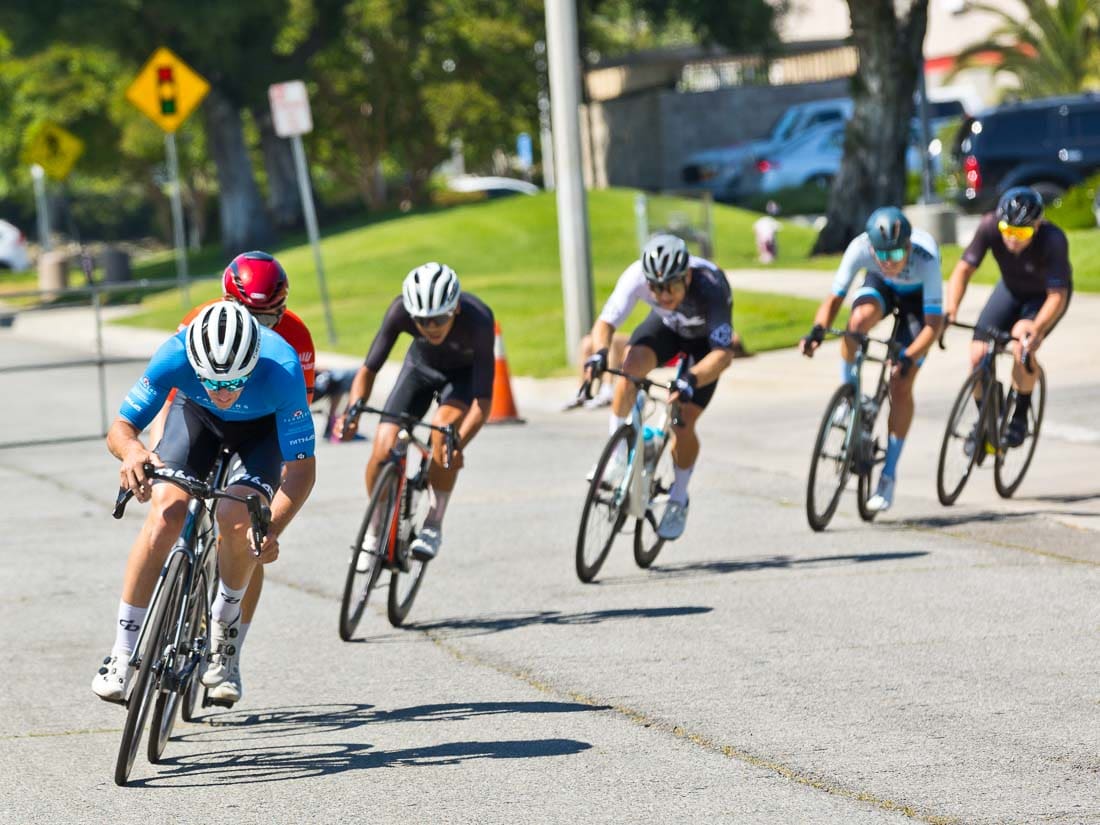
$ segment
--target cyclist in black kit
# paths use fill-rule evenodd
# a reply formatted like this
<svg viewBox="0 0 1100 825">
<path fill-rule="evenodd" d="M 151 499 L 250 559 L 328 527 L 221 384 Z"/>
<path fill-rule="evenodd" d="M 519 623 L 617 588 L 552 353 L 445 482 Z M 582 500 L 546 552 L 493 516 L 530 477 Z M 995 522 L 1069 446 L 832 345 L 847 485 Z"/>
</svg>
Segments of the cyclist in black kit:
<svg viewBox="0 0 1100 825">
<path fill-rule="evenodd" d="M 432 432 L 433 460 L 429 473 L 429 513 L 419 534 L 409 548 L 420 561 L 435 558 L 440 547 L 443 516 L 459 470 L 463 465 L 463 452 L 489 416 L 494 376 L 494 315 L 488 306 L 472 294 L 460 292 L 459 280 L 452 268 L 432 261 L 412 270 L 404 280 L 402 295 L 393 301 L 349 391 L 349 405 L 368 400 L 377 374 L 387 358 L 399 334 L 405 332 L 414 338 L 384 409 L 386 413 L 422 416 L 428 411 L 435 393 L 439 392 L 439 406 L 432 423 L 439 426 L 455 425 L 459 442 L 446 469 L 443 462 L 444 438 L 439 432 Z M 367 495 L 372 492 L 381 467 L 395 443 L 399 427 L 395 420 L 384 417 L 378 426 L 366 472 Z M 343 440 L 350 440 L 357 432 L 358 418 L 345 415 L 336 423 L 336 431 Z M 365 543 L 368 551 L 378 545 L 377 525 L 369 525 Z M 362 553 L 361 563 L 368 564 L 369 554 Z"/>
<path fill-rule="evenodd" d="M 948 286 L 945 314 L 949 323 L 955 319 L 969 280 L 988 252 L 992 252 L 1002 275 L 979 318 L 970 351 L 971 367 L 977 368 L 985 354 L 990 340 L 989 328 L 1007 331 L 1025 343 L 1017 348 L 1012 380 L 1018 396 L 1017 405 L 1004 437 L 1007 447 L 1019 446 L 1027 436 L 1027 419 L 1032 392 L 1039 373 L 1023 369 L 1022 355 L 1029 353 L 1032 361 L 1041 344 L 1057 324 L 1068 306 L 1072 293 L 1072 270 L 1069 260 L 1067 239 L 1063 231 L 1043 218 L 1043 202 L 1039 193 L 1029 187 L 1016 187 L 1005 191 L 995 211 L 984 216 L 974 237 L 951 274 Z"/>
</svg>

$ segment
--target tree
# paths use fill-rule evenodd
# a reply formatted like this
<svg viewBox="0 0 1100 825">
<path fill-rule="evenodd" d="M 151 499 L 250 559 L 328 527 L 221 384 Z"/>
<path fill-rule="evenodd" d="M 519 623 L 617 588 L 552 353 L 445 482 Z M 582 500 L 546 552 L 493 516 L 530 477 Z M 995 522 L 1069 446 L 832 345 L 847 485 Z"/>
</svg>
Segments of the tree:
<svg viewBox="0 0 1100 825">
<path fill-rule="evenodd" d="M 831 191 L 825 225 L 815 244 L 814 254 L 842 251 L 852 239 L 862 231 L 865 220 L 876 207 L 889 204 L 899 205 L 903 202 L 906 178 L 905 155 L 914 107 L 913 99 L 922 62 L 922 49 L 927 23 L 928 0 L 848 0 L 853 40 L 858 52 L 859 67 L 852 83 L 854 110 L 846 131 L 843 159 Z"/>
<path fill-rule="evenodd" d="M 999 61 L 996 70 L 1010 73 L 1017 78 L 1023 97 L 1039 97 L 1077 93 L 1100 80 L 1100 10 L 1094 0 L 1022 0 L 1028 14 L 1018 17 L 992 5 L 974 4 L 971 8 L 1001 17 L 1001 25 L 985 40 L 961 51 L 949 78 L 978 63 L 979 56 L 995 54 Z"/>
</svg>

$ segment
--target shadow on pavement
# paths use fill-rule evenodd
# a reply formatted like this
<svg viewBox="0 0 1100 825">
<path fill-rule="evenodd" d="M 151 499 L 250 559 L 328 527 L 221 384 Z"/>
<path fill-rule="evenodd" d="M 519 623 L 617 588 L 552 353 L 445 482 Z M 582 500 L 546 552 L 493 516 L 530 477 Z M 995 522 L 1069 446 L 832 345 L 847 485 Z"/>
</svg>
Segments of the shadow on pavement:
<svg viewBox="0 0 1100 825">
<path fill-rule="evenodd" d="M 571 755 L 590 749 L 592 745 L 577 740 L 553 738 L 548 739 L 484 741 L 466 741 L 390 751 L 376 750 L 369 744 L 319 744 L 288 748 L 233 748 L 223 751 L 187 755 L 162 760 L 157 776 L 130 781 L 132 787 L 169 788 L 238 785 L 291 780 L 376 768 L 395 767 L 427 767 L 453 765 L 480 759 L 521 759 Z"/>
<path fill-rule="evenodd" d="M 694 615 L 711 612 L 714 608 L 702 606 L 684 606 L 680 607 L 615 609 L 571 613 L 563 613 L 559 611 L 545 611 L 448 619 L 412 625 L 413 629 L 424 631 L 448 631 L 440 634 L 444 637 L 480 635 L 505 631 L 536 625 L 555 625 L 566 626 L 589 625 L 615 620 L 645 618 L 661 618 Z"/>
<path fill-rule="evenodd" d="M 510 701 L 506 702 L 440 703 L 385 710 L 369 704 L 348 703 L 268 708 L 243 711 L 225 711 L 202 716 L 199 720 L 205 727 L 188 729 L 172 739 L 184 742 L 253 741 L 348 731 L 370 724 L 396 722 L 463 721 L 481 716 L 511 714 L 544 714 L 600 711 L 606 707 L 568 702 L 538 701 Z"/>
<path fill-rule="evenodd" d="M 648 572 L 651 577 L 663 579 L 713 574 L 724 574 L 771 569 L 789 569 L 819 566 L 823 567 L 873 562 L 890 561 L 921 557 L 929 554 L 925 551 L 820 556 L 804 558 L 782 555 L 749 560 L 718 560 L 672 564 L 662 564 L 658 561 Z M 631 576 L 604 579 L 600 584 L 607 585 L 639 584 L 639 576 Z"/>
<path fill-rule="evenodd" d="M 1099 517 L 1100 513 L 1052 509 L 1037 509 L 1025 511 L 985 511 L 955 512 L 950 514 L 906 519 L 883 525 L 887 527 L 892 526 L 926 528 L 938 528 L 960 526 L 974 524 L 1003 524 L 1009 522 L 1047 516 Z"/>
</svg>

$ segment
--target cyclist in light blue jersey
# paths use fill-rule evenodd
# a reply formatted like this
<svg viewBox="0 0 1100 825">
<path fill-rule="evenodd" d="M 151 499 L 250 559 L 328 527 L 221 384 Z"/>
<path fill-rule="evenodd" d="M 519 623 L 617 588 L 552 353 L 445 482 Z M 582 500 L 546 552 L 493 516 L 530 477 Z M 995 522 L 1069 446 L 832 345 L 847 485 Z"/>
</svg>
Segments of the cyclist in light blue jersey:
<svg viewBox="0 0 1100 825">
<path fill-rule="evenodd" d="M 900 209 L 890 206 L 876 209 L 867 220 L 866 230 L 849 244 L 834 279 L 833 292 L 820 306 L 815 316 L 813 330 L 799 343 L 802 353 L 811 358 L 824 338 L 824 331 L 832 324 L 856 276 L 861 270 L 866 272 L 862 285 L 854 294 L 848 327 L 850 331 L 867 333 L 888 314 L 897 311 L 903 319 L 897 342 L 905 347 L 894 363 L 890 391 L 889 437 L 884 465 L 875 493 L 867 503 L 873 512 L 888 510 L 893 503 L 898 460 L 914 414 L 913 385 L 919 368 L 942 327 L 942 300 L 943 286 L 938 245 L 928 233 L 913 229 Z M 855 362 L 858 346 L 854 340 L 842 338 L 842 380 L 856 384 Z"/>
<path fill-rule="evenodd" d="M 271 505 L 272 522 L 258 558 L 251 554 L 250 521 L 244 504 L 221 500 L 216 512 L 220 535 L 218 592 L 211 609 L 211 648 L 219 657 L 202 679 L 225 677 L 219 670 L 233 667 L 241 601 L 255 566 L 274 561 L 279 555 L 279 535 L 311 493 L 315 477 L 314 432 L 299 355 L 280 335 L 260 326 L 244 307 L 228 300 L 206 306 L 186 329 L 169 338 L 158 350 L 125 399 L 107 437 L 107 448 L 121 461 L 120 486 L 133 491 L 136 499 L 153 503 L 129 555 L 120 602 L 114 647 L 93 680 L 93 691 L 106 701 L 124 701 L 134 669 L 127 666 L 160 570 L 183 525 L 189 495 L 173 485 L 161 482 L 151 486 L 143 468 L 147 462 L 204 481 L 223 447 L 236 455 L 226 488 L 240 497 L 256 491 Z M 156 416 L 173 387 L 179 390 L 170 408 L 160 443 L 151 452 L 137 436 Z"/>
</svg>

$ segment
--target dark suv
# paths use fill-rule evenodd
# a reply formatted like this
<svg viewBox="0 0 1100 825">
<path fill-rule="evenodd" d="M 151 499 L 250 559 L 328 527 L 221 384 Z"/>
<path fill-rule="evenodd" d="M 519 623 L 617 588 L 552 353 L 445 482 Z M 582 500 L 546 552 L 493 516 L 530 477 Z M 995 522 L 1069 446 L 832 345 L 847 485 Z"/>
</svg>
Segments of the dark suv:
<svg viewBox="0 0 1100 825">
<path fill-rule="evenodd" d="M 1100 169 L 1100 95 L 1087 94 L 1078 96 L 1049 98 L 1011 104 L 987 110 L 964 122 L 956 139 L 961 178 L 958 200 L 968 212 L 992 210 L 1000 193 L 1011 186 L 1030 185 L 1037 189 L 1049 203 L 1069 188 Z"/>
</svg>

